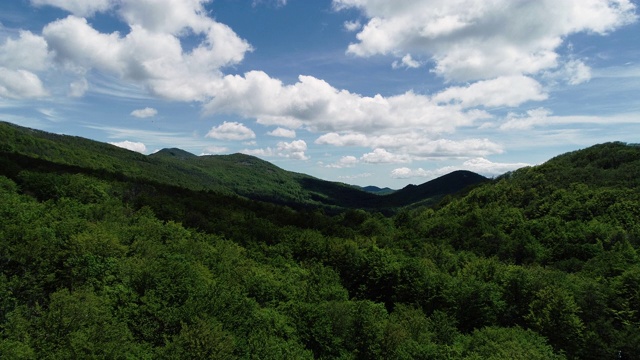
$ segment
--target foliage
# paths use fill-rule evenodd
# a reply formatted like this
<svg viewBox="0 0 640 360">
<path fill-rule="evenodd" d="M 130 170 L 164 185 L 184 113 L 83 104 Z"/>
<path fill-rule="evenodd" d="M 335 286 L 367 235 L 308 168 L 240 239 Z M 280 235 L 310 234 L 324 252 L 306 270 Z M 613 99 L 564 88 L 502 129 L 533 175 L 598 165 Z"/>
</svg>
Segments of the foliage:
<svg viewBox="0 0 640 360">
<path fill-rule="evenodd" d="M 283 206 L 281 201 L 267 202 L 171 181 L 184 178 L 179 162 L 208 161 L 239 173 L 248 166 L 268 170 L 270 165 L 239 155 L 223 159 L 200 159 L 173 149 L 150 158 L 116 150 L 93 154 L 97 145 L 74 138 L 61 139 L 54 135 L 18 136 L 2 128 L 13 140 L 3 143 L 0 164 L 0 283 L 0 358 L 31 359 L 101 358 L 172 359 L 178 358 L 343 359 L 640 359 L 640 183 L 640 148 L 614 142 L 560 156 L 540 166 L 522 169 L 442 200 L 437 206 L 391 209 L 398 215 L 356 209 Z M 143 173 L 160 165 L 168 168 L 156 181 Z M 73 163 L 52 160 L 77 156 Z"/>
<path fill-rule="evenodd" d="M 13 161 L 0 160 L 0 168 L 4 169 L 3 175 L 13 175 L 23 169 L 34 170 L 34 166 L 51 168 L 54 163 L 59 171 L 80 172 L 121 179 L 126 177 L 135 181 L 151 181 L 164 185 L 178 186 L 192 190 L 208 190 L 229 195 L 238 195 L 254 200 L 265 201 L 298 208 L 322 208 L 327 211 L 338 212 L 345 208 L 366 208 L 390 214 L 395 207 L 407 206 L 419 202 L 433 203 L 443 196 L 456 192 L 470 185 L 486 181 L 485 177 L 469 172 L 449 174 L 447 179 L 441 179 L 415 187 L 408 187 L 396 193 L 378 196 L 354 186 L 321 180 L 307 175 L 285 171 L 263 160 L 244 154 L 196 156 L 180 149 L 164 149 L 147 156 L 106 144 L 77 137 L 54 134 L 0 122 L 0 152 Z"/>
</svg>

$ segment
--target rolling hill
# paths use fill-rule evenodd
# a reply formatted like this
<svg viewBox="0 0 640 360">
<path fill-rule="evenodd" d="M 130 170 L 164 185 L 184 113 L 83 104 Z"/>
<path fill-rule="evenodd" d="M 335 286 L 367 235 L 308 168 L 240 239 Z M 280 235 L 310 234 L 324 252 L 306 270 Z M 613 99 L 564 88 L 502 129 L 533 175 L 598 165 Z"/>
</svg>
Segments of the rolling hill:
<svg viewBox="0 0 640 360">
<path fill-rule="evenodd" d="M 162 184 L 178 186 L 194 190 L 208 190 L 230 195 L 235 194 L 251 199 L 298 207 L 322 207 L 327 209 L 356 208 L 390 212 L 394 209 L 420 203 L 433 204 L 446 195 L 455 193 L 469 186 L 488 181 L 484 177 L 468 172 L 455 172 L 421 185 L 407 187 L 399 191 L 379 195 L 342 183 L 326 181 L 303 174 L 284 170 L 268 162 L 249 155 L 241 154 L 198 156 L 177 148 L 164 149 L 147 156 L 108 144 L 73 136 L 59 135 L 0 122 L 0 151 L 7 156 L 22 156 L 56 164 L 76 167 L 85 171 L 100 171 L 136 179 L 151 180 Z"/>
<path fill-rule="evenodd" d="M 609 142 L 558 156 L 541 165 L 519 169 L 491 181 L 462 170 L 420 185 L 410 186 L 384 196 L 290 172 L 259 159 L 241 154 L 199 157 L 179 149 L 165 149 L 149 157 L 85 139 L 55 135 L 9 125 L 0 126 L 0 359 L 124 358 L 163 359 L 189 358 L 402 359 L 639 359 L 640 350 L 640 146 Z M 394 215 L 362 209 L 393 209 L 409 203 Z M 455 196 L 443 195 L 463 187 Z M 437 206 L 427 206 L 442 196 Z"/>
</svg>

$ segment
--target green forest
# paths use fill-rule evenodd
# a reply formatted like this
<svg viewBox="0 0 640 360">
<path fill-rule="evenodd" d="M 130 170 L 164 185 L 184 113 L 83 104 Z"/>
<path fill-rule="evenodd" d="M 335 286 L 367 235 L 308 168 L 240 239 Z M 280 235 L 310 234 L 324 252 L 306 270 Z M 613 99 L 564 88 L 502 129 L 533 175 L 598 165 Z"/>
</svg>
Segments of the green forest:
<svg viewBox="0 0 640 360">
<path fill-rule="evenodd" d="M 183 165 L 190 154 L 165 159 L 167 152 L 151 158 L 80 138 L 65 137 L 3 126 L 0 148 L 0 359 L 555 359 L 640 359 L 640 145 L 611 142 L 560 155 L 541 165 L 520 169 L 491 180 L 478 178 L 461 188 L 433 191 L 410 204 L 342 185 L 290 174 L 255 159 L 261 170 L 255 174 L 234 162 L 225 173 L 223 160 L 212 165 Z M 354 194 L 347 203 L 337 201 L 343 193 Z M 258 199 L 247 196 L 251 189 L 264 195 Z M 313 182 L 315 193 L 303 184 Z M 368 206 L 356 207 L 359 198 Z M 267 167 L 271 175 L 259 177 Z"/>
</svg>

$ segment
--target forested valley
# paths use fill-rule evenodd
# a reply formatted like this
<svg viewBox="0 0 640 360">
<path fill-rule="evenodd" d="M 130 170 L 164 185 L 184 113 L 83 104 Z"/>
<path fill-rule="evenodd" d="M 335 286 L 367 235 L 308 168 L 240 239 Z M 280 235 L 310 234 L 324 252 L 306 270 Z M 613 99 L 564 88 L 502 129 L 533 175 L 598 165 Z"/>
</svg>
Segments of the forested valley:
<svg viewBox="0 0 640 360">
<path fill-rule="evenodd" d="M 590 359 L 640 359 L 640 145 L 612 142 L 557 156 L 542 165 L 524 168 L 429 201 L 374 209 L 315 202 L 301 191 L 287 196 L 287 202 L 253 199 L 233 191 L 202 187 L 185 173 L 172 173 L 168 164 L 155 180 L 126 158 L 109 169 L 101 168 L 83 143 L 49 141 L 27 133 L 0 138 L 0 359 Z M 41 153 L 28 153 L 30 147 L 38 148 Z"/>
</svg>

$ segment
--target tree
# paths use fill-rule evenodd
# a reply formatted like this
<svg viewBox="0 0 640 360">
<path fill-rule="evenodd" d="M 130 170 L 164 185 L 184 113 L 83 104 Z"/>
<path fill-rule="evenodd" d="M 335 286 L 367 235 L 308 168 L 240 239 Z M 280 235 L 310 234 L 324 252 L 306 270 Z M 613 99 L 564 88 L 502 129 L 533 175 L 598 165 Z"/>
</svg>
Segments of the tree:
<svg viewBox="0 0 640 360">
<path fill-rule="evenodd" d="M 585 327 L 579 316 L 580 310 L 573 296 L 564 288 L 557 286 L 548 286 L 538 291 L 535 296 L 529 307 L 529 313 L 526 317 L 527 322 L 531 327 L 542 335 L 548 338 L 550 343 L 557 350 L 565 351 L 571 357 L 575 355 L 581 347 L 583 342 L 583 332 Z"/>
</svg>

